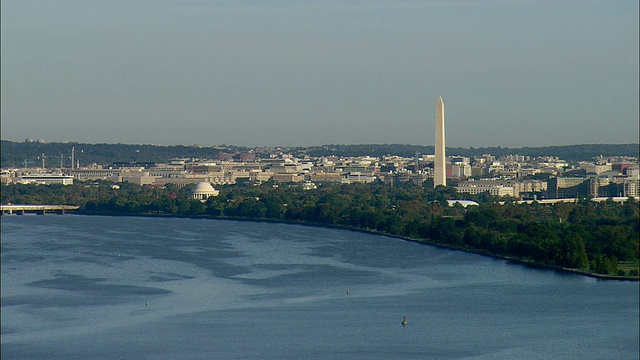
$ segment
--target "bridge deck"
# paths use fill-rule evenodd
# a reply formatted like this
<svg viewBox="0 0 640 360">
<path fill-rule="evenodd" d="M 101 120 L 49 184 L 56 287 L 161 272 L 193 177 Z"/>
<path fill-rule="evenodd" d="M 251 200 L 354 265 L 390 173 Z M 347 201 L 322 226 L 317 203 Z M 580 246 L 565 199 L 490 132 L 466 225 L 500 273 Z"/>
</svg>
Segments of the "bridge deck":
<svg viewBox="0 0 640 360">
<path fill-rule="evenodd" d="M 22 214 L 26 212 L 39 212 L 46 213 L 47 211 L 65 213 L 66 211 L 79 209 L 79 206 L 67 205 L 0 205 L 0 212 L 3 214 L 7 214 L 18 213 Z"/>
</svg>

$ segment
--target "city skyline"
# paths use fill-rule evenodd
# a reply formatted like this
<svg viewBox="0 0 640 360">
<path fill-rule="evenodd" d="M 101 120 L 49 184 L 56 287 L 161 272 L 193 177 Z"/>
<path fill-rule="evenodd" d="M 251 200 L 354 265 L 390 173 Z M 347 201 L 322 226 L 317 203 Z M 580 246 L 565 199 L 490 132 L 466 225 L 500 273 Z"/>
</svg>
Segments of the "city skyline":
<svg viewBox="0 0 640 360">
<path fill-rule="evenodd" d="M 126 1 L 92 2 L 65 0 L 55 2 L 6 0 L 1 2 L 1 127 L 3 140 L 45 139 L 50 142 L 110 143 L 171 145 L 306 146 L 329 144 L 400 144 L 435 145 L 432 135 L 432 100 L 441 95 L 448 100 L 447 144 L 451 147 L 532 146 L 638 143 L 638 2 L 630 1 L 505 2 L 501 1 L 376 1 L 345 4 L 330 0 L 310 3 L 241 1 Z"/>
</svg>

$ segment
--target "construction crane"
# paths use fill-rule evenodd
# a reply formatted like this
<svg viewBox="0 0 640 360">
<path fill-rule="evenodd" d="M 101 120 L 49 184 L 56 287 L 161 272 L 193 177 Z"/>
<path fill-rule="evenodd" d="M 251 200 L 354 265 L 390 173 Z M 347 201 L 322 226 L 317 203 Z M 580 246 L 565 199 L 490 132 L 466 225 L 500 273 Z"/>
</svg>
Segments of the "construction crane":
<svg viewBox="0 0 640 360">
<path fill-rule="evenodd" d="M 42 162 L 42 167 L 43 169 L 46 168 L 46 159 L 49 158 L 53 159 L 54 158 L 58 158 L 58 156 L 56 155 L 50 155 L 48 156 L 43 153 L 42 153 L 40 157 L 38 157 Z M 71 158 L 68 156 L 63 155 L 65 154 L 60 154 L 59 158 L 60 160 L 60 166 L 61 170 L 64 166 L 64 163 L 65 159 Z"/>
<path fill-rule="evenodd" d="M 34 161 L 28 161 L 26 158 L 23 162 L 24 166 L 24 168 L 28 168 L 29 166 L 27 165 L 35 163 Z"/>
</svg>

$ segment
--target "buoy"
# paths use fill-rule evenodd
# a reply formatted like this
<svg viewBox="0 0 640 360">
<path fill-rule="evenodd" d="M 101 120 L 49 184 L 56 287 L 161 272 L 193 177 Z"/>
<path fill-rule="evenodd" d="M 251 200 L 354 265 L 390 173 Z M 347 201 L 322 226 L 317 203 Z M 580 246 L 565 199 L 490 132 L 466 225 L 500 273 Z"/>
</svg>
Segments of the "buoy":
<svg viewBox="0 0 640 360">
<path fill-rule="evenodd" d="M 146 307 L 148 305 L 146 300 L 144 304 L 145 304 Z"/>
</svg>

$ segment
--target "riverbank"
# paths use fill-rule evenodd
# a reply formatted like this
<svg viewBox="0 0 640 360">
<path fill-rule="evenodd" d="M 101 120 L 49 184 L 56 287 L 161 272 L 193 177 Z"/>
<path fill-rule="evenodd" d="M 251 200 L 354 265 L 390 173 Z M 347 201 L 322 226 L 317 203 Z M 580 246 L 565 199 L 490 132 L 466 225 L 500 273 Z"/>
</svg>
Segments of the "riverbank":
<svg viewBox="0 0 640 360">
<path fill-rule="evenodd" d="M 638 348 L 638 282 L 603 281 L 556 272 L 533 269 L 502 260 L 353 231 L 241 221 L 213 221 L 185 218 L 41 215 L 24 217 L 13 216 L 2 219 L 3 271 L 3 325 L 2 358 L 50 359 L 53 352 L 59 358 L 109 359 L 114 357 L 167 359 L 187 357 L 237 359 L 269 358 L 360 359 L 551 358 L 564 357 L 596 360 L 612 357 L 632 359 Z M 404 315 L 409 324 L 400 325 Z"/>
<path fill-rule="evenodd" d="M 569 268 L 542 263 L 526 259 L 521 259 L 513 257 L 490 253 L 491 252 L 465 247 L 458 247 L 446 244 L 439 243 L 426 239 L 417 239 L 399 236 L 381 232 L 374 230 L 347 228 L 349 227 L 342 227 L 342 229 L 356 231 L 373 234 L 382 235 L 408 241 L 433 246 L 444 249 L 466 252 L 489 257 L 506 260 L 512 262 L 539 269 L 551 270 L 572 273 L 599 279 L 606 280 L 631 281 L 637 282 L 640 281 L 640 277 L 622 276 L 595 273 L 581 269 Z M 311 225 L 318 226 L 322 227 L 322 225 Z"/>
<path fill-rule="evenodd" d="M 104 213 L 89 212 L 85 210 L 73 211 L 74 214 L 92 216 L 129 216 L 152 217 L 201 219 L 258 222 L 289 224 L 327 228 L 332 228 L 386 236 L 417 243 L 433 246 L 444 249 L 468 252 L 484 256 L 501 259 L 520 264 L 533 268 L 558 271 L 572 273 L 604 280 L 631 281 L 637 282 L 640 281 L 640 277 L 622 276 L 596 273 L 582 269 L 569 268 L 538 262 L 528 259 L 519 258 L 492 253 L 488 251 L 466 247 L 454 246 L 450 244 L 444 244 L 428 239 L 420 239 L 401 236 L 372 229 L 365 229 L 349 226 L 325 224 L 302 221 L 283 220 L 277 219 L 235 217 L 225 216 L 197 215 L 186 216 L 159 214 L 132 214 L 112 213 L 108 214 Z"/>
</svg>

